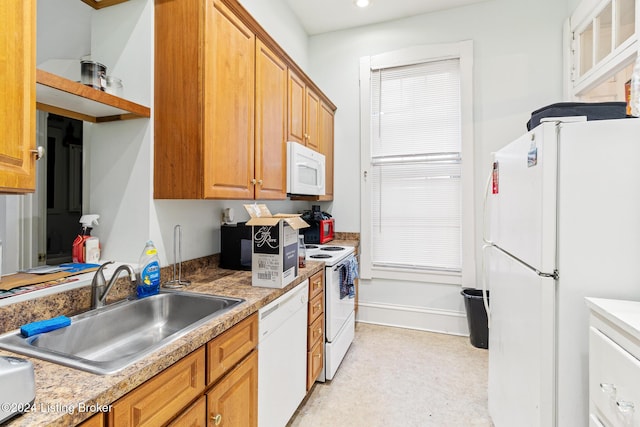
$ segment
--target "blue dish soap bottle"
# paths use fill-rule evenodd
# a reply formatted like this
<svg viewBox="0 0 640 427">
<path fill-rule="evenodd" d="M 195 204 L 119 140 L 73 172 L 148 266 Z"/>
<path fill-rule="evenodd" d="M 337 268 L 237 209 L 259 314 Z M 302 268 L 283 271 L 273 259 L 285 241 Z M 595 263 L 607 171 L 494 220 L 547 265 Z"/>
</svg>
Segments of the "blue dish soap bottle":
<svg viewBox="0 0 640 427">
<path fill-rule="evenodd" d="M 137 296 L 140 298 L 157 294 L 159 293 L 160 279 L 160 269 L 159 260 L 156 247 L 154 246 L 153 241 L 149 240 L 146 244 L 139 261 L 140 268 L 140 275 L 137 287 Z"/>
</svg>

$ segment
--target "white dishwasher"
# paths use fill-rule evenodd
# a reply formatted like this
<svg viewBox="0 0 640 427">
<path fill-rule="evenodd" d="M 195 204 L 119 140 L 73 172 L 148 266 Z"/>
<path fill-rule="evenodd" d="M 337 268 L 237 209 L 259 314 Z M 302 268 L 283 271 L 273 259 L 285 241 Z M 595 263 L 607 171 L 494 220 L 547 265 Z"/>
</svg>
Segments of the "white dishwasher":
<svg viewBox="0 0 640 427">
<path fill-rule="evenodd" d="M 259 310 L 258 375 L 258 427 L 284 427 L 306 395 L 307 328 L 308 279 Z"/>
</svg>

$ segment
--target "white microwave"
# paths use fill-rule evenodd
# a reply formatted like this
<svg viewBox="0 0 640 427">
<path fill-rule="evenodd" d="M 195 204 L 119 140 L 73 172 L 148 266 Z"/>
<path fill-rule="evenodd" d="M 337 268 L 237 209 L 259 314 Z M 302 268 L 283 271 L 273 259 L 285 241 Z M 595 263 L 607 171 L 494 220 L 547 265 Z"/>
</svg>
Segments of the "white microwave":
<svg viewBox="0 0 640 427">
<path fill-rule="evenodd" d="M 289 141 L 287 144 L 287 193 L 291 195 L 325 195 L 325 156 L 296 142 Z"/>
</svg>

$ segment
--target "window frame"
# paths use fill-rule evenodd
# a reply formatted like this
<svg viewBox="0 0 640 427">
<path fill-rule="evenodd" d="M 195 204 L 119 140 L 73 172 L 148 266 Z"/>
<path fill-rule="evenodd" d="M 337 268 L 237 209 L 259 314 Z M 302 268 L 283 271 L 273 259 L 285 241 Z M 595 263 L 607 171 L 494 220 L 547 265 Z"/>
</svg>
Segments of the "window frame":
<svg viewBox="0 0 640 427">
<path fill-rule="evenodd" d="M 360 112 L 361 194 L 361 278 L 366 279 L 381 278 L 461 285 L 474 287 L 475 277 L 475 256 L 474 241 L 475 237 L 474 192 L 473 102 L 473 41 L 467 40 L 462 42 L 416 46 L 360 58 Z M 371 209 L 372 186 L 370 177 L 371 171 L 371 71 L 377 69 L 410 65 L 419 63 L 457 58 L 460 62 L 460 76 L 462 155 L 462 185 L 461 189 L 462 211 L 462 272 L 449 272 L 433 270 L 413 270 L 404 268 L 378 267 L 372 265 Z"/>
</svg>

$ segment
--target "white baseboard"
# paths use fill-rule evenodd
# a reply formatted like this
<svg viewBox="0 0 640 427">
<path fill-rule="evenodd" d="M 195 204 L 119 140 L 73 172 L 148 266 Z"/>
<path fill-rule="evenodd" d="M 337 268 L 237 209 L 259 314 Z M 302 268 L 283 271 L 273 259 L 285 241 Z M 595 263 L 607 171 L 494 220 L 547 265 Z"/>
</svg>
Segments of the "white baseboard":
<svg viewBox="0 0 640 427">
<path fill-rule="evenodd" d="M 465 312 L 396 305 L 359 302 L 356 321 L 366 323 L 420 330 L 464 336 L 469 336 L 468 326 Z"/>
</svg>

